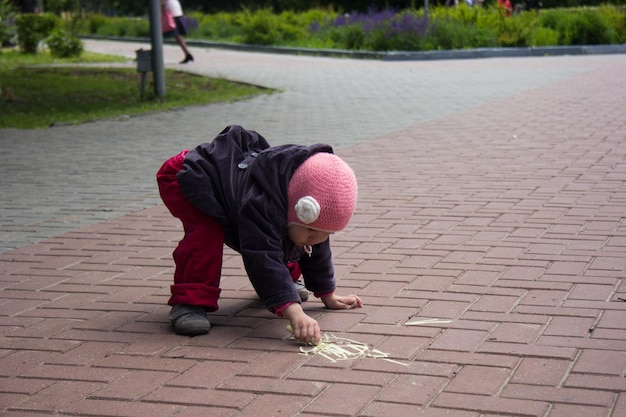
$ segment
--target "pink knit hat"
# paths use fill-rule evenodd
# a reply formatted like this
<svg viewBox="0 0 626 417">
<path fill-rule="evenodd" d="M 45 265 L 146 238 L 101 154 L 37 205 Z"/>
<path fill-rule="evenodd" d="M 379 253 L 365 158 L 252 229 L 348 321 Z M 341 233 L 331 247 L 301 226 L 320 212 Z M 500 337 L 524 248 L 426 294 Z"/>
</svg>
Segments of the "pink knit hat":
<svg viewBox="0 0 626 417">
<path fill-rule="evenodd" d="M 321 152 L 313 155 L 298 167 L 290 180 L 288 188 L 288 224 L 297 223 L 320 231 L 333 232 L 344 229 L 352 217 L 356 206 L 357 196 L 357 183 L 355 175 L 351 168 L 339 157 L 331 153 Z"/>
</svg>

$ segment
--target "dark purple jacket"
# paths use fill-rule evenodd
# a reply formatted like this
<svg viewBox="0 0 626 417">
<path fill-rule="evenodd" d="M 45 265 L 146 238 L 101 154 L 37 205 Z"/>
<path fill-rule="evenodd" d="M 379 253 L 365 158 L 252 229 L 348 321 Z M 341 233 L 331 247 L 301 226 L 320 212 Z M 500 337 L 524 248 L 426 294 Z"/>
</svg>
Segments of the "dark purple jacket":
<svg viewBox="0 0 626 417">
<path fill-rule="evenodd" d="M 176 176 L 185 198 L 204 213 L 216 219 L 223 227 L 226 245 L 241 254 L 248 275 L 255 289 L 270 311 L 289 302 L 301 302 L 286 264 L 292 261 L 298 261 L 307 288 L 315 293 L 323 294 L 335 291 L 335 280 L 329 240 L 313 247 L 313 252 L 310 257 L 289 239 L 287 226 L 287 193 L 289 180 L 297 168 L 310 156 L 319 152 L 333 153 L 332 146 L 321 144 L 308 146 L 298 145 L 287 145 L 271 147 L 261 135 L 238 126 L 228 126 L 211 142 L 200 145 L 186 155 L 183 167 Z"/>
</svg>

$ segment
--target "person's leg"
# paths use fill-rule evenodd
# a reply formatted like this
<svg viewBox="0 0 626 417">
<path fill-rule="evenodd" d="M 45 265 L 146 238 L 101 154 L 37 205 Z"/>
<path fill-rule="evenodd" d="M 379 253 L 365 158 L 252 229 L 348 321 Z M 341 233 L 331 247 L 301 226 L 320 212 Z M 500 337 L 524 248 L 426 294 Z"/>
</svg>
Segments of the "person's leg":
<svg viewBox="0 0 626 417">
<path fill-rule="evenodd" d="M 222 229 L 218 222 L 214 219 L 199 212 L 179 218 L 183 221 L 184 236 L 174 251 L 173 256 L 176 267 L 174 275 L 174 283 L 171 287 L 172 296 L 169 301 L 169 305 L 184 304 L 204 307 L 208 311 L 215 311 L 219 308 L 217 302 L 220 292 L 219 286 L 221 274 L 224 238 Z"/>
<path fill-rule="evenodd" d="M 193 56 L 189 51 L 185 40 L 183 36 L 179 35 L 177 35 L 175 39 L 185 54 L 185 59 L 179 63 L 186 63 L 191 62 L 194 60 Z"/>
<path fill-rule="evenodd" d="M 183 20 L 183 16 L 176 16 L 175 21 L 177 30 L 176 41 L 181 48 L 185 54 L 185 59 L 179 63 L 183 64 L 194 61 L 193 55 L 189 51 L 184 37 L 188 32 Z"/>
<path fill-rule="evenodd" d="M 309 292 L 306 288 L 301 279 L 301 271 L 298 262 L 289 262 L 287 266 L 296 289 L 297 290 L 302 302 L 307 301 L 309 297 Z"/>
<path fill-rule="evenodd" d="M 173 306 L 170 316 L 175 331 L 184 334 L 200 334 L 208 332 L 210 325 L 204 312 L 218 310 L 219 286 L 221 273 L 224 238 L 222 228 L 216 220 L 207 216 L 184 199 L 176 178 L 184 159 L 185 151 L 165 162 L 157 174 L 157 180 L 161 196 L 165 204 L 173 215 L 182 221 L 185 234 L 175 250 L 173 255 L 175 263 L 174 283 L 171 287 L 171 296 L 168 303 Z"/>
</svg>

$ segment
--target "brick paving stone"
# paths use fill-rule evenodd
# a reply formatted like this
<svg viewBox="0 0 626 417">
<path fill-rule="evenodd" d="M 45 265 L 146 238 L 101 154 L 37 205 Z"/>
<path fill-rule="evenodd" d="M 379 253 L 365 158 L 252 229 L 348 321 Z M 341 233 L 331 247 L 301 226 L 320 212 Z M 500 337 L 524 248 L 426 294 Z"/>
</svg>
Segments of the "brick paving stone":
<svg viewBox="0 0 626 417">
<path fill-rule="evenodd" d="M 571 366 L 571 362 L 564 360 L 547 359 L 541 358 L 524 358 L 512 376 L 511 382 L 518 384 L 559 386 L 565 377 Z"/>
<path fill-rule="evenodd" d="M 472 310 L 482 311 L 503 312 L 510 312 L 520 299 L 518 297 L 506 296 L 487 295 L 483 295 L 469 308 Z"/>
<path fill-rule="evenodd" d="M 206 417 L 208 414 L 212 417 L 230 417 L 238 415 L 242 415 L 242 413 L 235 410 L 231 408 L 219 407 L 209 407 L 187 406 L 181 411 L 176 414 L 175 413 L 176 417 Z"/>
<path fill-rule="evenodd" d="M 510 375 L 510 370 L 505 368 L 499 368 L 491 366 L 480 366 L 466 365 L 456 374 L 454 379 L 445 387 L 445 392 L 450 392 L 467 393 L 481 395 L 494 395 L 499 392 L 501 388 L 508 379 Z"/>
<path fill-rule="evenodd" d="M 51 365 L 45 363 L 22 375 L 23 377 L 57 380 L 80 381 L 102 383 L 110 383 L 122 377 L 128 371 L 121 369 L 107 369 L 83 366 Z"/>
<path fill-rule="evenodd" d="M 395 325 L 392 327 L 388 325 L 376 325 L 360 323 L 351 329 L 351 334 L 358 334 L 360 339 L 368 337 L 386 336 L 415 337 L 429 337 L 431 338 L 440 333 L 440 329 L 426 326 L 405 326 Z"/>
<path fill-rule="evenodd" d="M 530 345 L 515 343 L 485 342 L 477 351 L 479 352 L 497 354 L 513 354 L 525 357 L 534 357 L 547 358 L 566 359 L 573 360 L 576 354 L 576 349 L 572 348 L 563 348 L 559 346 L 546 346 Z"/>
<path fill-rule="evenodd" d="M 528 294 L 520 301 L 520 305 L 543 306 L 559 306 L 563 301 L 567 295 L 567 292 L 563 291 L 539 290 L 529 290 Z"/>
<path fill-rule="evenodd" d="M 167 417 L 175 415 L 185 408 L 178 405 L 148 403 L 111 400 L 97 400 L 86 399 L 70 406 L 60 411 L 65 412 L 69 415 L 91 416 L 95 417 L 104 415 L 118 417 L 138 417 L 150 415 L 156 417 Z"/>
<path fill-rule="evenodd" d="M 557 346 L 561 347 L 566 346 L 579 349 L 615 351 L 619 351 L 623 349 L 624 344 L 623 340 L 609 339 L 601 339 L 594 337 L 584 338 L 580 337 L 558 336 L 541 336 L 537 341 L 537 345 L 553 346 Z"/>
<path fill-rule="evenodd" d="M 380 391 L 379 387 L 368 386 L 338 383 L 329 387 L 324 392 L 302 410 L 308 413 L 315 413 L 323 415 L 358 415 L 359 411 L 365 407 L 370 402 L 370 398 L 376 396 Z"/>
<path fill-rule="evenodd" d="M 458 365 L 454 364 L 429 362 L 425 361 L 404 361 L 400 359 L 391 362 L 384 359 L 375 359 L 373 360 L 361 361 L 351 365 L 349 363 L 343 366 L 352 366 L 352 369 L 375 372 L 388 372 L 397 375 L 401 374 L 433 376 L 449 378 L 453 376 L 459 369 Z"/>
<path fill-rule="evenodd" d="M 182 372 L 177 376 L 168 381 L 168 385 L 173 386 L 194 388 L 212 388 L 220 384 L 225 380 L 234 376 L 243 368 L 248 365 L 247 363 L 220 361 L 205 361 L 197 364 L 192 368 Z"/>
<path fill-rule="evenodd" d="M 598 316 L 598 309 L 553 307 L 547 306 L 548 307 L 540 306 L 530 306 L 518 305 L 515 309 L 514 313 L 522 317 L 534 315 L 547 321 L 551 317 L 571 316 L 574 317 L 587 317 L 594 318 Z"/>
<path fill-rule="evenodd" d="M 619 303 L 615 302 L 606 302 L 590 301 L 570 300 L 566 300 L 563 304 L 564 307 L 578 308 L 583 309 L 595 309 L 600 311 L 603 310 L 623 310 L 623 306 Z"/>
<path fill-rule="evenodd" d="M 396 325 L 402 325 L 408 321 L 412 316 L 416 314 L 417 309 L 413 308 L 395 307 L 386 307 L 382 308 L 379 308 L 371 312 L 365 317 L 361 321 L 365 323 Z"/>
<path fill-rule="evenodd" d="M 626 337 L 626 330 L 606 329 L 599 329 L 595 328 L 592 332 L 593 338 L 602 339 L 614 339 L 617 341 L 623 341 Z"/>
<path fill-rule="evenodd" d="M 464 365 L 489 366 L 513 369 L 519 361 L 519 359 L 515 357 L 491 354 L 472 353 L 443 351 L 439 351 L 430 349 L 421 353 L 417 359 L 429 362 L 437 362 Z"/>
<path fill-rule="evenodd" d="M 17 410 L 21 409 L 30 411 L 41 412 L 55 413 L 64 409 L 81 400 L 92 393 L 103 387 L 103 384 L 71 381 L 59 381 L 54 384 L 49 386 L 38 392 L 29 396 L 24 402 L 13 405 L 12 408 Z"/>
<path fill-rule="evenodd" d="M 297 381 L 293 380 L 289 381 L 280 379 L 242 376 L 234 376 L 221 383 L 217 388 L 221 390 L 237 391 L 242 392 L 248 392 L 256 394 L 264 393 L 271 394 L 277 394 L 296 395 L 314 397 L 318 395 L 328 387 L 328 383 L 316 381 Z"/>
<path fill-rule="evenodd" d="M 540 401 L 536 401 L 513 399 L 457 393 L 443 393 L 438 396 L 433 405 L 437 407 L 450 408 L 455 408 L 461 410 L 479 411 L 486 414 L 490 413 L 499 414 L 520 416 L 543 416 L 548 409 L 549 403 Z"/>
<path fill-rule="evenodd" d="M 445 319 L 455 319 L 461 316 L 470 306 L 470 304 L 466 302 L 444 301 L 435 300 L 428 303 L 420 312 L 420 317 L 415 317 L 417 320 L 421 317 L 429 317 Z"/>
<path fill-rule="evenodd" d="M 569 388 L 561 388 L 531 385 L 508 384 L 503 390 L 500 395 L 505 398 L 513 398 L 549 401 L 555 403 L 561 403 L 602 406 L 607 408 L 611 406 L 614 395 L 611 393 L 592 390 Z"/>
<path fill-rule="evenodd" d="M 3 394 L 0 398 L 0 407 L 4 410 L 10 408 L 14 404 L 18 404 L 28 398 L 28 396 L 24 394 L 7 393 L 3 393 Z M 33 415 L 31 411 L 27 411 L 26 414 L 22 414 L 22 416 L 27 415 Z M 45 413 L 48 415 L 50 413 Z"/>
<path fill-rule="evenodd" d="M 532 343 L 538 336 L 542 328 L 542 326 L 536 324 L 518 323 L 502 323 L 490 334 L 490 340 L 494 340 L 502 342 Z"/>
<path fill-rule="evenodd" d="M 310 402 L 310 399 L 306 398 L 283 395 L 266 394 L 262 395 L 242 410 L 237 416 L 247 417 L 254 417 L 262 415 L 267 416 L 296 415 Z"/>
<path fill-rule="evenodd" d="M 14 338 L 2 338 L 5 340 L 0 340 L 0 349 L 21 350 L 41 352 L 48 352 L 49 355 L 58 352 L 65 352 L 78 346 L 81 342 L 74 340 L 53 340 L 29 338 Z"/>
<path fill-rule="evenodd" d="M 386 386 L 396 377 L 393 373 L 364 371 L 353 369 L 338 369 L 326 367 L 310 366 L 304 366 L 299 368 L 289 375 L 289 379 L 316 381 L 331 383 L 337 382 L 379 386 L 381 387 Z"/>
<path fill-rule="evenodd" d="M 35 379 L 30 379 L 15 377 L 3 379 L 2 389 L 3 387 L 3 395 L 16 394 L 24 394 L 29 396 L 41 391 L 51 385 L 55 384 L 55 381 Z M 19 396 L 15 396 L 12 398 L 19 398 Z"/>
<path fill-rule="evenodd" d="M 377 395 L 377 400 L 394 403 L 411 404 L 418 406 L 423 406 L 430 402 L 435 395 L 440 391 L 447 382 L 447 378 L 421 375 L 400 375 Z"/>
<path fill-rule="evenodd" d="M 419 408 L 411 404 L 403 404 L 380 402 L 376 401 L 364 409 L 359 415 L 362 417 L 384 417 L 393 416 L 402 417 L 406 416 L 431 417 L 479 417 L 479 413 L 467 411 L 463 411 L 454 409 L 432 408 Z"/>
<path fill-rule="evenodd" d="M 50 319 L 43 321 L 29 325 L 27 328 L 17 330 L 11 333 L 11 337 L 33 338 L 40 337 L 50 339 L 66 330 L 71 328 L 75 325 L 75 321 L 68 319 Z"/>
<path fill-rule="evenodd" d="M 574 416 L 597 417 L 602 417 L 607 415 L 607 409 L 602 407 L 584 406 L 579 405 L 559 404 L 555 404 L 552 409 L 550 413 L 550 417 L 569 417 Z"/>
<path fill-rule="evenodd" d="M 434 341 L 430 346 L 434 349 L 449 350 L 465 352 L 474 352 L 485 340 L 488 336 L 488 332 L 483 331 L 461 330 L 455 329 L 448 329 Z"/>
<path fill-rule="evenodd" d="M 15 411 L 5 411 L 5 412 L 1 414 L 5 417 L 46 417 L 51 415 L 47 413 L 40 413 L 28 411 L 21 411 L 17 410 Z M 62 414 L 57 414 L 60 415 L 64 415 Z"/>
<path fill-rule="evenodd" d="M 242 409 L 257 397 L 253 394 L 241 391 L 212 390 L 193 388 L 163 386 L 141 398 L 144 403 L 157 403 L 190 406 L 188 405 L 207 406 L 230 407 L 232 408 Z"/>
<path fill-rule="evenodd" d="M 408 289 L 416 289 L 428 291 L 442 291 L 447 289 L 456 281 L 456 277 L 452 274 L 449 276 L 425 276 L 423 275 L 414 280 L 414 281 L 405 287 Z"/>
<path fill-rule="evenodd" d="M 576 362 L 571 372 L 580 373 L 586 373 L 610 375 L 623 375 L 623 373 L 626 369 L 626 353 L 623 349 L 615 350 L 584 350 Z"/>
<path fill-rule="evenodd" d="M 623 392 L 619 394 L 619 397 L 611 415 L 611 417 L 618 417 L 624 415 L 626 412 L 626 394 L 625 396 Z"/>
<path fill-rule="evenodd" d="M 423 351 L 430 344 L 430 339 L 425 337 L 407 337 L 391 336 L 382 343 L 376 346 L 377 350 L 384 352 L 389 355 L 389 357 L 400 360 L 409 360 L 415 357 L 417 353 Z"/>
<path fill-rule="evenodd" d="M 111 383 L 106 387 L 89 396 L 94 399 L 116 399 L 130 401 L 138 400 L 146 395 L 174 378 L 175 374 L 169 372 L 155 371 L 132 371 L 125 375 L 121 378 Z"/>
<path fill-rule="evenodd" d="M 553 336 L 566 336 L 583 337 L 589 334 L 590 330 L 596 322 L 595 318 L 558 317 L 557 317 L 554 317 L 543 332 L 544 335 Z"/>
<path fill-rule="evenodd" d="M 266 354 L 258 358 L 252 363 L 240 371 L 241 374 L 253 376 L 285 376 L 296 368 L 302 363 L 306 362 L 306 356 L 300 356 L 295 364 L 293 359 L 281 352 L 267 352 Z"/>
</svg>

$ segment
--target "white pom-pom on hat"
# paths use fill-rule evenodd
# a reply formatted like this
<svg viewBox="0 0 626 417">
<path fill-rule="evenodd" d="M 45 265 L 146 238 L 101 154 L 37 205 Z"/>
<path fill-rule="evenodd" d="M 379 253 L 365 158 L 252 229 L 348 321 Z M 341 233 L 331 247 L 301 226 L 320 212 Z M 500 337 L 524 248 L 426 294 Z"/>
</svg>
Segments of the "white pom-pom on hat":
<svg viewBox="0 0 626 417">
<path fill-rule="evenodd" d="M 300 198 L 295 206 L 296 215 L 299 220 L 305 224 L 309 224 L 313 222 L 318 219 L 320 212 L 320 206 L 316 199 L 311 196 L 305 196 Z"/>
</svg>

